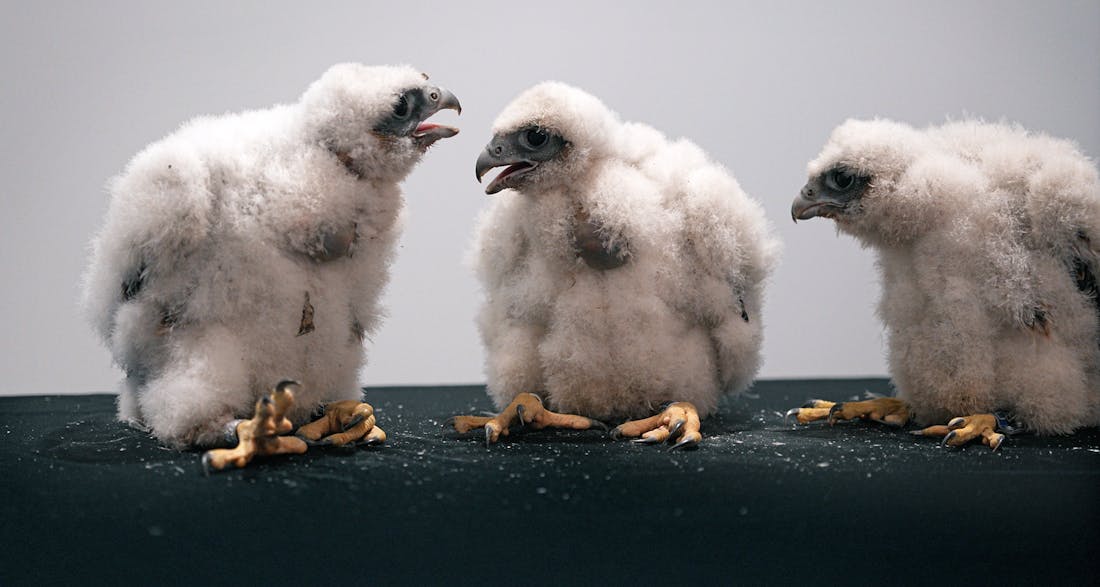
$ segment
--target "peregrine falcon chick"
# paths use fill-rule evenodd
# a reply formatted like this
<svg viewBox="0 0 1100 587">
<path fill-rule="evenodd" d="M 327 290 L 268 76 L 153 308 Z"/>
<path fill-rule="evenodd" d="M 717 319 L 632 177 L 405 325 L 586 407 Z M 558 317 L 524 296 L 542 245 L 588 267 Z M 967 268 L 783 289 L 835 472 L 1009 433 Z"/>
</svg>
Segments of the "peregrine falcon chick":
<svg viewBox="0 0 1100 587">
<path fill-rule="evenodd" d="M 1100 301 L 1096 284 L 1100 268 L 1100 180 L 1095 166 L 1070 143 L 1009 125 L 964 121 L 922 130 L 886 120 L 848 121 L 835 130 L 821 154 L 809 164 L 809 180 L 791 207 L 795 220 L 824 217 L 877 252 L 882 290 L 878 313 L 886 328 L 890 372 L 899 397 L 838 404 L 818 401 L 789 413 L 799 420 L 869 418 L 900 426 L 913 419 L 922 425 L 946 422 L 913 433 L 943 437 L 946 444 L 957 446 L 978 438 L 996 450 L 1008 432 L 1024 429 L 1043 434 L 1068 434 L 1079 428 L 1100 424 Z"/>
<path fill-rule="evenodd" d="M 637 437 L 642 443 L 675 442 L 677 447 L 695 446 L 700 440 L 699 419 L 714 411 L 722 394 L 740 392 L 750 385 L 761 361 L 763 287 L 779 251 L 760 206 L 748 197 L 729 173 L 688 140 L 671 141 L 648 125 L 624 122 L 595 97 L 563 83 L 546 82 L 525 91 L 500 114 L 493 127 L 494 136 L 476 162 L 478 180 L 494 167 L 505 167 L 486 187 L 487 194 L 498 194 L 477 228 L 473 257 L 486 299 L 478 323 L 487 354 L 488 391 L 501 413 L 494 417 L 459 416 L 452 421 L 459 432 L 483 427 L 489 444 L 515 426 L 587 429 L 599 420 L 621 421 L 638 417 L 613 429 L 612 437 Z"/>
<path fill-rule="evenodd" d="M 374 441 L 384 438 L 365 408 L 336 401 L 360 398 L 357 374 L 366 359 L 362 339 L 378 327 L 382 314 L 379 304 L 400 229 L 403 201 L 399 185 L 432 144 L 458 130 L 424 121 L 440 109 L 461 109 L 456 97 L 410 67 L 371 67 L 350 63 L 333 66 L 293 104 L 234 114 L 196 118 L 137 154 L 110 186 L 111 200 L 103 228 L 96 237 L 84 282 L 83 304 L 96 329 L 125 375 L 118 398 L 118 418 L 148 427 L 156 438 L 176 448 L 220 446 L 226 437 L 253 438 L 287 433 L 327 401 L 334 426 L 313 426 L 299 433 L 310 441 L 347 427 Z M 246 457 L 212 452 L 205 461 L 214 469 L 243 464 L 253 453 L 245 446 Z M 255 452 L 302 452 L 305 442 L 256 442 Z"/>
</svg>

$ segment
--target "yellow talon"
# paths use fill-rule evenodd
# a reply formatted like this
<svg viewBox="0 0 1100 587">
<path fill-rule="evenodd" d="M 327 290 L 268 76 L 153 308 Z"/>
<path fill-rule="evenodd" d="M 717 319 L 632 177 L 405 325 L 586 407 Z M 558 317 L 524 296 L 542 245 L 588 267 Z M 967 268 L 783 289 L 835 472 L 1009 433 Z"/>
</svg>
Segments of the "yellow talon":
<svg viewBox="0 0 1100 587">
<path fill-rule="evenodd" d="M 528 427 L 537 430 L 545 428 L 563 428 L 581 430 L 603 426 L 601 422 L 582 416 L 557 413 L 545 408 L 540 397 L 530 393 L 520 393 L 500 413 L 493 417 L 470 416 L 456 416 L 448 420 L 457 432 L 464 433 L 480 428 L 485 429 L 485 440 L 487 446 L 499 441 L 501 437 L 510 435 L 511 426 Z"/>
<path fill-rule="evenodd" d="M 292 423 L 285 417 L 285 413 L 294 405 L 294 389 L 299 389 L 299 384 L 290 380 L 280 382 L 270 394 L 257 401 L 252 419 L 240 422 L 236 428 L 238 443 L 233 449 L 216 449 L 208 451 L 202 456 L 202 464 L 207 473 L 220 471 L 230 468 L 243 468 L 256 456 L 264 456 L 280 454 L 300 454 L 306 452 L 308 447 L 301 439 L 282 435 L 289 433 L 293 428 Z"/>
<path fill-rule="evenodd" d="M 643 419 L 630 421 L 620 425 L 611 431 L 612 438 L 636 438 L 635 442 L 646 444 L 656 444 L 667 441 L 674 442 L 672 449 L 696 447 L 702 439 L 699 415 L 693 404 L 686 402 L 677 402 L 669 405 L 659 414 Z"/>
<path fill-rule="evenodd" d="M 363 440 L 371 444 L 383 443 L 386 437 L 384 432 L 377 428 L 373 407 L 366 403 L 353 400 L 344 400 L 326 405 L 324 415 L 316 420 L 299 428 L 296 435 L 307 440 L 325 445 L 340 446 Z"/>
</svg>

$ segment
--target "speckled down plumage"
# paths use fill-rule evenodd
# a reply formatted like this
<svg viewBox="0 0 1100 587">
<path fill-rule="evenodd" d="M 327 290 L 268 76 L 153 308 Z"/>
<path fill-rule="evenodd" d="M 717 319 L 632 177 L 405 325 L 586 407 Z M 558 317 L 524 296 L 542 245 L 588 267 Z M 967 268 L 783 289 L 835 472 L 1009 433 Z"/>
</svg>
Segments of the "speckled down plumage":
<svg viewBox="0 0 1100 587">
<path fill-rule="evenodd" d="M 821 154 L 808 165 L 811 178 L 838 165 L 873 179 L 855 214 L 837 216 L 837 226 L 877 252 L 883 290 L 878 312 L 886 327 L 891 374 L 899 396 L 909 401 L 920 423 L 943 423 L 951 417 L 1001 409 L 1039 433 L 1068 433 L 1083 426 L 1100 424 L 1100 333 L 1095 292 L 1078 286 L 1077 274 L 1100 275 L 1100 186 L 1096 166 L 1069 142 L 1004 124 L 962 121 L 921 130 L 887 120 L 848 121 L 835 130 Z"/>
<path fill-rule="evenodd" d="M 359 398 L 358 371 L 365 359 L 361 336 L 377 329 L 383 313 L 379 305 L 401 224 L 403 201 L 398 185 L 423 154 L 408 138 L 384 140 L 370 132 L 377 120 L 391 112 L 400 91 L 425 84 L 425 77 L 412 68 L 340 64 L 331 68 L 294 103 L 256 111 L 197 118 L 141 151 L 110 185 L 111 201 L 104 226 L 94 241 L 91 261 L 85 277 L 83 304 L 90 319 L 126 376 L 119 391 L 119 418 L 147 425 L 158 439 L 174 446 L 217 445 L 230 419 L 250 416 L 256 399 L 283 377 L 303 383 L 292 418 L 300 423 L 322 401 Z"/>
<path fill-rule="evenodd" d="M 594 96 L 564 84 L 547 81 L 524 92 L 499 115 L 492 132 L 505 133 L 533 125 L 563 137 L 568 143 L 560 156 L 533 169 L 520 187 L 499 193 L 480 220 L 471 257 L 484 290 L 485 302 L 479 316 L 480 333 L 487 351 L 486 369 L 489 393 L 499 408 L 523 391 L 541 395 L 550 408 L 611 421 L 651 415 L 666 401 L 692 401 L 703 416 L 714 410 L 723 392 L 740 392 L 752 382 L 761 361 L 763 285 L 777 259 L 779 247 L 758 204 L 746 196 L 732 175 L 687 139 L 672 141 L 645 124 L 623 122 Z M 621 267 L 604 270 L 588 267 L 573 248 L 579 213 L 593 221 L 610 247 L 619 246 L 629 258 Z"/>
</svg>

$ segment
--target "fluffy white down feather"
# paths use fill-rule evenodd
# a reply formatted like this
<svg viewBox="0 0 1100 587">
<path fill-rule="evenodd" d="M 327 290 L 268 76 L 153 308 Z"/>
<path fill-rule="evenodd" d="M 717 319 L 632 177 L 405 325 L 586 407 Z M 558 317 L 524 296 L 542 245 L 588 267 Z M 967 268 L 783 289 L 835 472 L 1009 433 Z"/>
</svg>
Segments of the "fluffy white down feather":
<svg viewBox="0 0 1100 587">
<path fill-rule="evenodd" d="M 357 372 L 366 359 L 361 337 L 375 330 L 382 316 L 379 301 L 399 233 L 403 201 L 398 185 L 422 155 L 409 139 L 384 141 L 369 132 L 380 118 L 390 113 L 401 90 L 424 85 L 424 76 L 409 67 L 370 67 L 354 64 L 333 66 L 294 103 L 256 111 L 197 118 L 137 154 L 110 186 L 111 200 L 105 223 L 96 238 L 84 285 L 83 307 L 125 375 L 118 401 L 119 419 L 146 424 L 157 438 L 175 447 L 218 445 L 230 419 L 251 416 L 255 401 L 280 379 L 293 378 L 304 384 L 291 418 L 300 424 L 321 401 L 359 398 Z M 352 237 L 351 255 L 324 262 L 316 260 L 328 243 Z M 313 309 L 313 331 L 300 335 L 307 297 Z M 335 154 L 336 150 L 353 158 L 354 173 Z M 122 295 L 127 283 L 135 284 L 136 294 Z"/>
<path fill-rule="evenodd" d="M 485 302 L 478 318 L 486 353 L 489 395 L 502 408 L 519 392 L 536 392 L 553 409 L 610 421 L 651 415 L 666 401 L 692 401 L 704 417 L 715 409 L 722 392 L 741 392 L 752 382 L 761 361 L 763 285 L 777 259 L 779 247 L 759 205 L 747 197 L 733 177 L 688 140 L 670 141 L 648 125 L 623 122 L 594 96 L 564 84 L 549 81 L 525 91 L 499 115 L 492 132 L 504 134 L 533 124 L 562 136 L 569 143 L 561 157 L 530 172 L 521 187 L 500 192 L 480 220 L 471 256 L 484 290 Z M 574 252 L 572 238 L 576 208 L 584 209 L 609 241 L 625 246 L 632 254 L 624 266 L 604 271 L 591 268 Z"/>
<path fill-rule="evenodd" d="M 877 312 L 886 326 L 890 370 L 900 397 L 910 402 L 920 423 L 942 423 L 955 416 L 1003 409 L 1038 433 L 1060 434 L 1100 423 L 1100 332 L 1095 295 L 1077 288 L 1074 258 L 1095 275 L 1100 275 L 1100 183 L 1096 167 L 1069 142 L 1003 124 L 963 121 L 921 130 L 887 120 L 849 121 L 836 128 L 821 154 L 808 165 L 811 178 L 837 165 L 873 177 L 856 215 L 838 215 L 838 227 L 877 252 L 883 292 Z"/>
</svg>

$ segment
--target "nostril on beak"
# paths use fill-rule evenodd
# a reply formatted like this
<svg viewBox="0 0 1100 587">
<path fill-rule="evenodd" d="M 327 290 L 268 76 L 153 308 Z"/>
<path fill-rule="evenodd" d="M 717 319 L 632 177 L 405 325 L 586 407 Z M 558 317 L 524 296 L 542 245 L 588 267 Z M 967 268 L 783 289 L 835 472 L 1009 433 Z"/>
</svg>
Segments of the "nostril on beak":
<svg viewBox="0 0 1100 587">
<path fill-rule="evenodd" d="M 496 148 L 495 146 L 494 152 L 496 155 L 500 155 L 501 154 L 503 150 L 501 146 L 497 146 Z"/>
<path fill-rule="evenodd" d="M 807 199 L 812 199 L 814 195 L 814 191 L 812 187 L 806 185 L 801 191 L 802 196 Z"/>
</svg>

